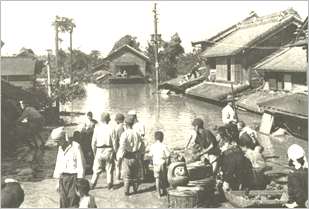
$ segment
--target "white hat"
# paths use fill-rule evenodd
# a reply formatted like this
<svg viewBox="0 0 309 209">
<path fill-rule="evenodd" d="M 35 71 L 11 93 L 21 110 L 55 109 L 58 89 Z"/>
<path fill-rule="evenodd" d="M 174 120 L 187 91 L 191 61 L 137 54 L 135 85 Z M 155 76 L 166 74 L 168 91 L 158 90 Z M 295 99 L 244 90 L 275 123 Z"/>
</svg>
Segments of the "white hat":
<svg viewBox="0 0 309 209">
<path fill-rule="evenodd" d="M 61 137 L 65 137 L 65 134 L 64 127 L 60 127 L 55 129 L 52 131 L 50 138 L 51 136 L 51 140 L 56 141 L 58 141 Z"/>
<path fill-rule="evenodd" d="M 294 144 L 290 146 L 287 151 L 288 157 L 289 158 L 294 161 L 296 161 L 296 160 L 301 158 L 304 157 L 305 153 L 303 149 L 303 148 L 296 144 Z"/>
<path fill-rule="evenodd" d="M 136 115 L 136 112 L 134 110 L 130 110 L 128 113 L 130 115 Z"/>
</svg>

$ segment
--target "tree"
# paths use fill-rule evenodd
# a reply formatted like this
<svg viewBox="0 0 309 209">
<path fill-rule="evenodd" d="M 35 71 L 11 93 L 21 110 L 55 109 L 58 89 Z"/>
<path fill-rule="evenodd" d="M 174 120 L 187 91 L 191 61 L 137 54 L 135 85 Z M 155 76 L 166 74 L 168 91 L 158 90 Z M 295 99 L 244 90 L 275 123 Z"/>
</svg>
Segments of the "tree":
<svg viewBox="0 0 309 209">
<path fill-rule="evenodd" d="M 146 72 L 150 78 L 151 76 L 155 82 L 155 53 L 154 44 L 153 44 L 149 41 L 147 41 L 147 45 L 145 49 L 146 49 L 145 54 L 145 55 L 149 57 L 149 64 L 147 65 Z M 158 40 L 158 62 L 162 61 L 164 57 L 163 54 L 164 49 L 167 47 L 168 43 L 169 42 L 165 42 L 162 38 L 161 40 Z"/>
<path fill-rule="evenodd" d="M 183 54 L 184 53 L 184 49 L 181 45 L 181 41 L 182 42 L 177 32 L 171 37 L 171 39 L 169 43 L 168 41 L 167 47 L 164 49 L 163 54 L 163 59 L 159 64 L 161 72 L 161 79 L 164 78 L 164 80 L 167 80 L 167 76 L 169 76 L 173 78 L 177 77 L 178 72 L 177 69 L 177 64 L 179 56 Z M 165 74 L 165 78 L 163 77 Z M 162 74 L 163 72 L 163 76 Z"/>
<path fill-rule="evenodd" d="M 101 52 L 98 50 L 92 50 L 89 55 L 91 66 L 91 67 L 95 67 L 101 64 L 102 64 L 103 61 Z"/>
<path fill-rule="evenodd" d="M 200 59 L 200 55 L 202 52 L 201 48 L 194 48 L 192 52 L 187 53 L 180 55 L 177 64 L 177 70 L 179 74 L 183 75 L 189 73 L 190 71 L 194 66 L 197 63 L 201 61 Z"/>
<path fill-rule="evenodd" d="M 126 35 L 122 37 L 117 41 L 116 41 L 112 49 L 109 53 L 110 54 L 116 50 L 117 49 L 121 47 L 121 46 L 128 45 L 133 48 L 136 49 L 136 50 L 141 52 L 140 45 L 141 44 L 137 41 L 137 37 L 136 36 Z"/>
</svg>

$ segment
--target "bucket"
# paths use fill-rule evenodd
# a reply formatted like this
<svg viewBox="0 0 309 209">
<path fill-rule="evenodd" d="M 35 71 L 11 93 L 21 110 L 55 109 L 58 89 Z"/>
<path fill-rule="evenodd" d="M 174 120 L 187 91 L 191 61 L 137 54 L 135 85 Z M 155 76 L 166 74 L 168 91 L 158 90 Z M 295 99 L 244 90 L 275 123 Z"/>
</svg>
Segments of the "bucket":
<svg viewBox="0 0 309 209">
<path fill-rule="evenodd" d="M 202 199 L 201 199 L 203 192 L 204 191 L 200 189 L 196 190 L 180 190 L 173 188 L 169 188 L 168 190 L 167 188 L 168 196 L 168 208 L 194 208 L 202 206 L 203 205 L 199 202 L 202 202 Z"/>
<path fill-rule="evenodd" d="M 214 190 L 215 182 L 213 178 L 211 177 L 209 178 L 202 179 L 200 180 L 190 181 L 188 185 L 189 186 L 199 186 L 203 188 L 203 191 L 202 198 L 204 202 L 201 204 L 205 207 L 209 207 L 213 205 L 214 197 Z"/>
</svg>

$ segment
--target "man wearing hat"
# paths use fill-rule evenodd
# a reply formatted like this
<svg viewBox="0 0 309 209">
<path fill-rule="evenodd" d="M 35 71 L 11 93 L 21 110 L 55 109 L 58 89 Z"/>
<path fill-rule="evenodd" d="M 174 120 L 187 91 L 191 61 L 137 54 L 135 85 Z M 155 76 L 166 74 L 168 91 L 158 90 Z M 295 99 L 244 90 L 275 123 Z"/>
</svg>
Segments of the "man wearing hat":
<svg viewBox="0 0 309 209">
<path fill-rule="evenodd" d="M 115 135 L 117 147 L 119 147 L 120 138 L 122 134 L 125 130 L 124 117 L 124 115 L 120 113 L 117 113 L 115 119 L 117 126 L 115 128 Z M 115 164 L 116 176 L 117 180 L 121 180 L 121 159 L 117 160 L 115 157 Z M 117 149 L 116 152 L 118 151 Z"/>
<path fill-rule="evenodd" d="M 21 107 L 23 110 L 22 114 L 18 119 L 16 122 L 18 128 L 20 133 L 24 137 L 23 133 L 28 133 L 32 134 L 33 141 L 36 147 L 38 147 L 35 136 L 36 137 L 38 137 L 41 142 L 42 146 L 44 146 L 45 142 L 40 133 L 40 132 L 43 127 L 45 123 L 45 119 L 44 118 L 35 108 L 31 107 L 27 101 L 20 101 Z M 26 141 L 26 142 L 30 149 L 34 148 L 33 147 L 31 143 Z"/>
<path fill-rule="evenodd" d="M 303 148 L 296 144 L 292 144 L 288 149 L 287 153 L 289 162 L 289 166 L 292 167 L 292 171 L 288 174 L 288 191 L 289 199 L 288 204 L 284 204 L 289 208 L 296 208 L 294 207 L 307 208 L 308 206 L 308 164 L 304 149 L 303 151 Z"/>
<path fill-rule="evenodd" d="M 144 139 L 145 139 L 145 128 L 144 124 L 138 121 L 136 112 L 133 110 L 132 110 L 128 112 L 128 116 L 129 115 L 133 116 L 134 121 L 133 124 L 132 129 L 138 133 L 139 133 L 141 137 L 144 142 L 145 143 L 146 143 Z M 146 173 L 144 164 L 143 163 L 144 156 L 145 152 L 141 153 L 139 161 L 140 167 L 139 175 L 141 180 L 144 180 L 145 178 L 145 173 Z"/>
<path fill-rule="evenodd" d="M 122 173 L 124 181 L 124 185 L 125 195 L 128 196 L 129 194 L 130 183 L 133 183 L 134 192 L 137 192 L 139 181 L 138 183 L 139 177 L 138 175 L 140 167 L 139 164 L 140 154 L 145 152 L 145 145 L 139 133 L 132 129 L 134 121 L 134 117 L 131 115 L 127 115 L 125 118 L 125 128 L 126 130 L 122 133 L 120 141 L 120 145 L 119 149 L 117 153 L 117 159 L 122 159 Z"/>
<path fill-rule="evenodd" d="M 50 139 L 58 144 L 59 148 L 53 177 L 59 179 L 56 189 L 60 194 L 60 208 L 67 208 L 78 207 L 80 198 L 76 194 L 75 189 L 75 185 L 78 178 L 84 178 L 86 165 L 83 153 L 80 145 L 76 142 L 70 140 L 64 130 L 64 127 L 59 127 L 61 128 L 54 129 L 51 134 Z"/>
<path fill-rule="evenodd" d="M 231 122 L 235 122 L 236 124 L 237 120 L 236 122 L 235 112 L 233 108 L 233 96 L 228 94 L 227 99 L 228 104 L 223 108 L 222 113 L 222 120 L 225 125 L 227 125 Z"/>
<path fill-rule="evenodd" d="M 94 189 L 97 183 L 99 175 L 102 171 L 104 165 L 107 173 L 107 179 L 108 189 L 113 189 L 113 177 L 114 159 L 114 155 L 118 148 L 115 137 L 115 132 L 112 126 L 108 124 L 110 120 L 110 114 L 104 111 L 101 115 L 101 123 L 95 127 L 95 128 L 92 140 L 92 149 L 95 156 L 93 168 L 93 174 L 91 182 L 91 189 Z"/>
<path fill-rule="evenodd" d="M 220 154 L 220 150 L 218 144 L 215 137 L 212 133 L 211 131 L 207 130 L 203 127 L 204 123 L 202 119 L 198 118 L 196 118 L 192 123 L 193 128 L 196 132 L 195 143 L 196 144 L 201 148 L 201 152 L 196 156 L 199 157 L 204 156 L 209 162 L 212 166 L 213 170 L 213 175 L 215 179 L 216 177 L 219 166 L 218 167 L 218 162 Z"/>
</svg>

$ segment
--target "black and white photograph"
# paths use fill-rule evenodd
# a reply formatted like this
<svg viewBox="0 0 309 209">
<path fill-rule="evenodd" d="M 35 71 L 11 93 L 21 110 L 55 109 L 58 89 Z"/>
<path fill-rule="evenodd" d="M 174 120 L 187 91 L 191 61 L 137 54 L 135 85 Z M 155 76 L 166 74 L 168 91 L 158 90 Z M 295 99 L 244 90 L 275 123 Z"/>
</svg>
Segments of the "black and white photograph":
<svg viewBox="0 0 309 209">
<path fill-rule="evenodd" d="M 1 208 L 248 208 L 308 208 L 308 1 L 34 1 L 1 1 Z"/>
</svg>

